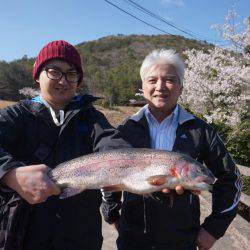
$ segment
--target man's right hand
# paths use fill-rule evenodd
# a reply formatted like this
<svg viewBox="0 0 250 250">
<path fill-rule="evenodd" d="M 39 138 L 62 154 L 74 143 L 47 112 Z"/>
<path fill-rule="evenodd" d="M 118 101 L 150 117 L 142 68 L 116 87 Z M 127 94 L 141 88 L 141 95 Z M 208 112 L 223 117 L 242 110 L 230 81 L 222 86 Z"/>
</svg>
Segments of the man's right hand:
<svg viewBox="0 0 250 250">
<path fill-rule="evenodd" d="M 49 196 L 53 195 L 57 195 L 61 192 L 59 187 L 55 185 L 53 181 L 49 179 L 47 173 L 49 169 L 46 165 L 42 164 L 40 165 L 33 165 L 21 167 L 14 169 L 9 172 L 3 177 L 1 182 L 3 183 L 15 191 L 30 204 L 34 204 L 44 202 Z"/>
<path fill-rule="evenodd" d="M 112 224 L 114 227 L 118 232 L 118 223 L 120 222 L 116 221 Z"/>
</svg>

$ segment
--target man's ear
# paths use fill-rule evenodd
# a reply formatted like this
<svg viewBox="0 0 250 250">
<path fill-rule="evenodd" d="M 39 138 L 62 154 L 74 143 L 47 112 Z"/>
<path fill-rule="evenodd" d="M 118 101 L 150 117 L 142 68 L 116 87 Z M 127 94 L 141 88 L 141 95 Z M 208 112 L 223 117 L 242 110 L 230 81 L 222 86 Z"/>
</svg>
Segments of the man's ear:
<svg viewBox="0 0 250 250">
<path fill-rule="evenodd" d="M 183 88 L 183 84 L 180 89 L 180 96 L 182 94 Z"/>
<path fill-rule="evenodd" d="M 183 83 L 180 90 L 181 92 L 182 94 L 183 88 Z"/>
<path fill-rule="evenodd" d="M 178 78 L 178 84 L 182 85 L 181 86 L 179 92 L 180 90 L 180 96 L 182 94 L 183 88 L 183 82 L 181 81 L 179 77 Z"/>
</svg>

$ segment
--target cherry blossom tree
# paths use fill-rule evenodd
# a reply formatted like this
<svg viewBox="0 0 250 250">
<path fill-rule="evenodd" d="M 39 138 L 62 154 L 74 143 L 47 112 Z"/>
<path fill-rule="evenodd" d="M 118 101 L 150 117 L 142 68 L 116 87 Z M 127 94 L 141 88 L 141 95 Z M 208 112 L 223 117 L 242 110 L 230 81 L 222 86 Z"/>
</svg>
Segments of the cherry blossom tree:
<svg viewBox="0 0 250 250">
<path fill-rule="evenodd" d="M 236 51 L 245 53 L 248 51 L 250 43 L 250 17 L 245 18 L 244 22 L 243 20 L 243 25 L 239 23 L 236 23 L 237 17 L 238 17 L 237 12 L 233 9 L 229 10 L 227 15 L 225 19 L 225 23 L 222 26 L 217 24 L 210 26 L 217 31 L 224 40 L 225 41 L 229 43 L 229 44 L 228 48 L 233 50 Z"/>
<path fill-rule="evenodd" d="M 232 24 L 229 23 L 230 18 L 235 17 L 236 13 L 229 12 L 229 14 L 226 19 L 226 23 L 221 27 L 217 25 L 216 28 L 221 31 L 222 36 L 225 40 L 230 41 L 232 46 L 228 49 L 224 49 L 220 47 L 216 46 L 207 51 L 197 50 L 194 49 L 185 51 L 187 67 L 185 75 L 184 88 L 182 99 L 182 103 L 196 113 L 206 118 L 208 122 L 222 122 L 231 126 L 238 124 L 241 120 L 241 118 L 246 112 L 247 102 L 249 100 L 250 66 L 250 57 L 246 49 L 250 45 L 249 38 L 249 25 L 240 33 L 236 33 L 236 28 L 232 29 Z"/>
<path fill-rule="evenodd" d="M 38 95 L 40 94 L 38 93 L 40 93 L 38 89 L 36 89 L 29 87 L 25 87 L 19 90 L 19 94 L 20 94 L 26 97 L 27 98 L 32 98 Z"/>
</svg>

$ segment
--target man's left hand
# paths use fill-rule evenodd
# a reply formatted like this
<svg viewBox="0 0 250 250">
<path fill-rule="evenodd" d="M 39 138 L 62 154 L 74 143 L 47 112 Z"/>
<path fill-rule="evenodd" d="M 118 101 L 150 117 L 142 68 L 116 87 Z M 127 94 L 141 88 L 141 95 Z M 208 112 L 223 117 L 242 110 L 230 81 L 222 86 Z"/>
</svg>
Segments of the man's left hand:
<svg viewBox="0 0 250 250">
<path fill-rule="evenodd" d="M 199 250 L 207 250 L 211 248 L 214 244 L 216 240 L 216 239 L 203 228 L 201 227 L 198 233 L 198 236 L 196 242 L 197 245 Z"/>
</svg>

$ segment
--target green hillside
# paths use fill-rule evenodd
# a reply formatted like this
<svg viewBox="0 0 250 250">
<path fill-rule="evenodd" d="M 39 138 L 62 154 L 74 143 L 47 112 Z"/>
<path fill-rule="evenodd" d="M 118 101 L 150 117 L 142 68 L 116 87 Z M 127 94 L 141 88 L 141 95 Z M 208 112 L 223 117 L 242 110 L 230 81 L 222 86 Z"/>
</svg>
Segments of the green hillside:
<svg viewBox="0 0 250 250">
<path fill-rule="evenodd" d="M 115 36 L 109 36 L 93 41 L 80 43 L 76 46 L 80 53 L 83 60 L 84 78 L 84 83 L 81 88 L 81 92 L 88 90 L 91 93 L 100 96 L 105 97 L 105 104 L 111 104 L 122 105 L 127 104 L 129 99 L 133 98 L 141 84 L 139 74 L 139 67 L 144 57 L 152 50 L 158 48 L 172 48 L 180 53 L 185 50 L 193 48 L 200 49 L 206 49 L 212 45 L 198 41 L 185 38 L 181 36 L 165 35 L 156 35 L 152 36 L 140 35 L 132 35 L 128 36 L 120 35 Z M 24 87 L 34 87 L 33 81 L 31 75 L 32 69 L 34 62 L 34 58 L 27 58 L 25 55 L 22 59 L 16 60 L 9 63 L 0 60 L 0 99 L 17 100 L 20 98 L 18 90 Z"/>
</svg>

